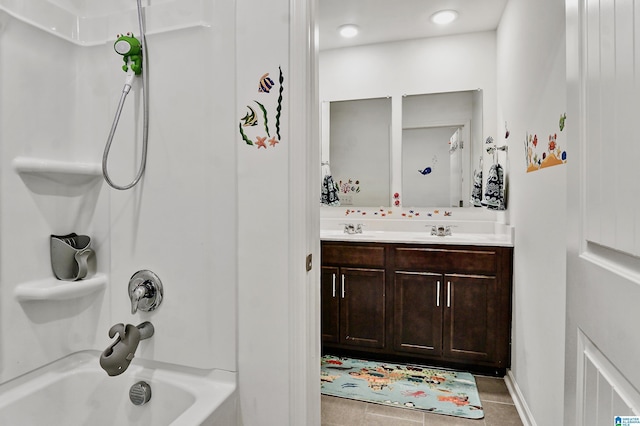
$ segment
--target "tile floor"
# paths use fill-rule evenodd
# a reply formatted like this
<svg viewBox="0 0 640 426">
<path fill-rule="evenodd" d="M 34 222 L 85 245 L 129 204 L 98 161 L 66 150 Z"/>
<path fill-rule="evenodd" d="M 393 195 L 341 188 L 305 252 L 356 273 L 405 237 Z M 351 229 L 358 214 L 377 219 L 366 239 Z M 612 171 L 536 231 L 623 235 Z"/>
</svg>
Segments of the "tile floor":
<svg viewBox="0 0 640 426">
<path fill-rule="evenodd" d="M 485 415 L 484 419 L 474 420 L 416 411 L 402 408 L 398 408 L 322 395 L 321 408 L 321 420 L 323 426 L 483 426 L 523 426 L 503 379 L 494 377 L 476 376 L 476 381 Z"/>
</svg>

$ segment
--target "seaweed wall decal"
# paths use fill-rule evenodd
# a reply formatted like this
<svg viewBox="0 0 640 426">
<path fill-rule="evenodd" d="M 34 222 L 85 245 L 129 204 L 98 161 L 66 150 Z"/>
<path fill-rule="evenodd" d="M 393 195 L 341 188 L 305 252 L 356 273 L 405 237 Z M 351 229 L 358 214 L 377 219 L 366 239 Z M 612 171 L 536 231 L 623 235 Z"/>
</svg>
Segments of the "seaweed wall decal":
<svg viewBox="0 0 640 426">
<path fill-rule="evenodd" d="M 283 89 L 283 85 L 284 79 L 281 67 L 279 67 L 279 93 L 277 106 L 276 111 L 277 111 L 276 116 L 276 130 L 277 136 L 279 140 L 281 139 L 280 132 L 280 118 L 282 106 L 282 102 L 283 96 L 282 97 Z"/>
<path fill-rule="evenodd" d="M 264 105 L 257 101 L 254 101 L 260 108 L 263 114 L 264 122 L 264 127 L 268 137 L 270 137 L 271 136 L 269 131 L 268 122 L 268 116 L 266 108 L 265 109 Z"/>
<path fill-rule="evenodd" d="M 276 147 L 282 140 L 281 133 L 281 121 L 284 86 L 283 88 L 284 76 L 281 68 L 279 65 L 279 87 L 277 101 L 275 98 L 275 90 L 271 94 L 271 89 L 274 83 L 269 77 L 269 73 L 263 73 L 259 80 L 258 96 L 260 101 L 254 99 L 253 102 L 259 107 L 262 114 L 257 114 L 250 106 L 246 106 L 248 110 L 240 120 L 238 128 L 242 140 L 248 145 L 264 149 Z M 271 135 L 269 123 L 269 111 L 273 112 L 275 108 L 275 122 L 276 136 Z M 258 123 L 262 119 L 262 126 L 258 126 Z"/>
</svg>

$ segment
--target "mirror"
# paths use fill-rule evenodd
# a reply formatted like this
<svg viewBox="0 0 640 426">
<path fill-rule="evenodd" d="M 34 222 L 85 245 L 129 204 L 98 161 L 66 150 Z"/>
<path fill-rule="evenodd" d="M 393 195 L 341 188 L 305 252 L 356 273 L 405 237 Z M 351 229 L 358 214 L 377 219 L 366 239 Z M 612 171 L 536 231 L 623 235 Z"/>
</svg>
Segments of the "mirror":
<svg viewBox="0 0 640 426">
<path fill-rule="evenodd" d="M 481 146 L 483 117 L 482 110 L 482 90 L 454 92 L 405 96 L 398 101 L 391 98 L 380 98 L 327 102 L 323 103 L 323 135 L 322 158 L 325 165 L 324 173 L 331 173 L 338 191 L 341 206 L 387 207 L 396 201 L 392 193 L 401 193 L 402 205 L 406 207 L 469 207 L 473 169 L 479 165 L 473 163 L 472 158 L 480 158 L 481 152 L 473 153 L 473 146 Z M 399 182 L 392 184 L 393 175 L 400 176 Z M 394 132 L 394 127 L 399 127 L 399 132 Z M 393 122 L 393 116 L 401 118 Z M 396 156 L 392 155 L 393 151 L 401 154 Z"/>
<path fill-rule="evenodd" d="M 325 157 L 329 159 L 330 171 L 337 187 L 340 204 L 344 206 L 385 206 L 389 204 L 390 184 L 390 155 L 391 99 L 387 98 L 369 99 L 331 102 L 329 106 L 329 153 Z"/>
<path fill-rule="evenodd" d="M 479 166 L 472 163 L 472 158 L 478 157 L 478 164 L 481 153 L 474 153 L 473 148 L 481 145 L 482 135 L 482 90 L 475 90 L 410 96 L 403 97 L 402 108 L 402 160 L 401 164 L 403 205 L 410 207 L 427 207 L 432 206 L 465 207 L 469 205 L 473 168 Z"/>
</svg>

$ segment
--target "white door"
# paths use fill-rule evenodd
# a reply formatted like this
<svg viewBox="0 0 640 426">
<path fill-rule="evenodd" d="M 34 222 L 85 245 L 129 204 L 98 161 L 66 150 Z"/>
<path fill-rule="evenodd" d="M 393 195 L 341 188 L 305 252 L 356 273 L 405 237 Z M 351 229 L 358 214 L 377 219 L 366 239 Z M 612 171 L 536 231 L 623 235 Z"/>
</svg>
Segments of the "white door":
<svg viewBox="0 0 640 426">
<path fill-rule="evenodd" d="M 568 199 L 567 304 L 565 382 L 565 425 L 614 425 L 615 416 L 640 416 L 640 263 L 640 133 L 637 126 L 640 115 L 640 5 L 635 0 L 567 0 L 567 38 L 568 108 L 566 122 L 568 146 Z"/>
</svg>

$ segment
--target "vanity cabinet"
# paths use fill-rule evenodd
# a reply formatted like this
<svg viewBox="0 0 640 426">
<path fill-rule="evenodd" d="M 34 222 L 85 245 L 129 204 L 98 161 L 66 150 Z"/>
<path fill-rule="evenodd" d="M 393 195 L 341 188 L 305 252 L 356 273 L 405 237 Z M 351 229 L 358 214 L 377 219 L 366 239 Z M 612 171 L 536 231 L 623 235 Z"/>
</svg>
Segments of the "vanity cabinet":
<svg viewBox="0 0 640 426">
<path fill-rule="evenodd" d="M 322 320 L 322 335 L 323 343 L 344 345 L 348 347 L 385 348 L 386 300 L 385 259 L 384 248 L 379 247 L 334 245 L 323 250 L 323 264 L 321 274 Z"/>
<path fill-rule="evenodd" d="M 437 364 L 482 369 L 501 374 L 509 365 L 510 356 L 512 247 L 401 244 L 397 243 L 343 243 L 323 241 L 322 246 L 322 329 L 324 349 L 356 349 L 347 345 L 376 348 L 368 352 L 394 359 L 424 360 Z M 370 269 L 352 266 L 354 259 L 347 266 L 340 266 L 334 251 L 339 250 L 341 259 L 349 259 L 352 248 L 357 251 L 370 250 L 378 254 L 376 259 L 361 253 L 357 257 L 369 267 L 377 273 L 351 278 L 357 283 L 353 294 L 340 298 L 342 277 L 349 283 L 351 273 L 362 273 Z M 357 324 L 360 319 L 364 320 L 363 328 L 350 329 L 350 320 Z M 357 313 L 348 313 L 356 305 Z M 351 342 L 346 336 L 355 336 Z M 355 299 L 347 302 L 350 295 Z"/>
<path fill-rule="evenodd" d="M 495 298 L 497 280 L 493 277 L 422 273 L 412 274 L 405 272 L 396 272 L 394 285 L 395 297 L 394 320 L 394 350 L 402 353 L 443 357 L 450 360 L 475 361 L 490 361 L 495 358 L 496 328 L 496 303 Z"/>
<path fill-rule="evenodd" d="M 394 278 L 394 349 L 399 352 L 428 355 L 454 361 L 481 363 L 505 368 L 508 361 L 510 322 L 511 268 L 511 249 L 500 247 L 443 247 L 393 246 L 392 251 Z"/>
</svg>

